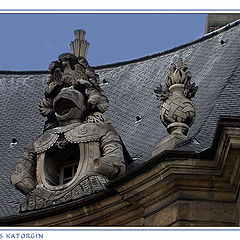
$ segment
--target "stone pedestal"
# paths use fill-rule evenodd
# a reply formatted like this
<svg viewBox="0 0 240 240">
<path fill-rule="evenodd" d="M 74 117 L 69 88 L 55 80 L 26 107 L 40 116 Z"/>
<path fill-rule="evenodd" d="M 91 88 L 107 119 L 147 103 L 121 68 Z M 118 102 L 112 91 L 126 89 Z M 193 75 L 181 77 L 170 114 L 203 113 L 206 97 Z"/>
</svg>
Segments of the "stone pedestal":
<svg viewBox="0 0 240 240">
<path fill-rule="evenodd" d="M 152 157 L 154 157 L 166 150 L 173 150 L 176 145 L 181 143 L 187 139 L 187 137 L 185 135 L 177 133 L 172 133 L 174 134 L 171 134 L 162 139 L 160 142 L 156 143 L 155 147 L 154 148 L 152 153 Z"/>
</svg>

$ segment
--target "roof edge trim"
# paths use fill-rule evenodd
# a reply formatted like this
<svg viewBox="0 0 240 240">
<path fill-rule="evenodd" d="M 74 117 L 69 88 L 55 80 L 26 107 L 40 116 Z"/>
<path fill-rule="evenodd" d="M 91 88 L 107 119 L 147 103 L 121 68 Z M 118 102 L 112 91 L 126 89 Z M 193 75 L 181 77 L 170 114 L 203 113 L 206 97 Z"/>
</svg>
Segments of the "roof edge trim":
<svg viewBox="0 0 240 240">
<path fill-rule="evenodd" d="M 101 65 L 97 66 L 93 66 L 92 68 L 98 70 L 106 68 L 111 68 L 129 64 L 143 61 L 170 53 L 188 46 L 201 42 L 219 34 L 230 29 L 231 28 L 236 26 L 240 24 L 240 19 L 239 19 L 235 21 L 231 23 L 230 23 L 225 26 L 214 31 L 206 34 L 199 38 L 190 42 L 180 45 L 170 49 L 165 50 L 161 52 L 153 54 L 138 58 L 130 60 L 114 63 Z"/>
<path fill-rule="evenodd" d="M 42 70 L 37 71 L 39 70 L 34 71 L 36 70 L 30 71 L 23 71 L 7 70 L 0 70 L 0 75 L 33 75 L 46 74 L 50 74 L 49 71 L 45 70 L 41 71 Z"/>
<path fill-rule="evenodd" d="M 134 169 L 133 169 L 121 176 L 107 184 L 107 188 L 111 189 L 112 188 L 123 182 L 125 182 L 133 178 L 139 174 L 150 169 L 160 162 L 172 157 L 185 158 L 189 158 L 209 159 L 214 158 L 220 139 L 220 137 L 225 126 L 226 127 L 235 127 L 240 128 L 240 116 L 228 116 L 220 115 L 220 116 L 217 123 L 211 146 L 200 152 L 189 151 L 177 150 L 166 150 L 145 162 Z"/>
</svg>

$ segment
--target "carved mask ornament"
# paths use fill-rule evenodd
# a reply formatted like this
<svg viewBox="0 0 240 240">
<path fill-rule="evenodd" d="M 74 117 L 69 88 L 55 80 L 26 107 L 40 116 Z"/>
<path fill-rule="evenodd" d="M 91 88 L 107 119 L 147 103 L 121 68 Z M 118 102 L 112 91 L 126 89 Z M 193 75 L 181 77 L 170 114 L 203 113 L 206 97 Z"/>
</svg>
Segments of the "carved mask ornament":
<svg viewBox="0 0 240 240">
<path fill-rule="evenodd" d="M 108 100 L 103 91 L 99 85 L 99 77 L 89 65 L 86 59 L 82 55 L 86 55 L 86 48 L 83 49 L 84 54 L 79 53 L 79 50 L 72 41 L 72 48 L 77 48 L 78 54 L 74 55 L 69 53 L 63 54 L 59 56 L 58 60 L 50 64 L 49 69 L 50 75 L 44 93 L 45 97 L 40 103 L 40 113 L 47 118 L 45 125 L 43 134 L 28 145 L 16 165 L 13 173 L 11 177 L 11 181 L 14 186 L 26 196 L 26 200 L 22 203 L 20 211 L 28 211 L 40 209 L 56 205 L 73 200 L 85 197 L 99 192 L 105 190 L 105 184 L 125 172 L 125 164 L 123 144 L 108 118 L 105 117 L 103 113 L 108 109 Z M 77 43 L 83 41 L 85 47 L 88 47 L 80 32 L 77 32 Z"/>
<path fill-rule="evenodd" d="M 68 125 L 71 122 L 77 121 L 83 119 L 86 109 L 86 104 L 84 96 L 82 93 L 74 89 L 68 88 L 63 88 L 59 94 L 54 98 L 53 105 L 53 109 L 55 113 L 56 119 L 60 125 L 64 125 L 64 124 Z"/>
</svg>

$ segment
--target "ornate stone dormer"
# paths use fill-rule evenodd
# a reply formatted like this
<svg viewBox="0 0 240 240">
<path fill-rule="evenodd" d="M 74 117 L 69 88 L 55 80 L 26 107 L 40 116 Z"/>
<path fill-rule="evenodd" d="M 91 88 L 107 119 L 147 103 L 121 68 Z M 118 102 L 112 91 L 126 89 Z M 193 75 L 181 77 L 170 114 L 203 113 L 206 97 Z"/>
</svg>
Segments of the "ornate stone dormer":
<svg viewBox="0 0 240 240">
<path fill-rule="evenodd" d="M 44 98 L 40 103 L 40 112 L 46 119 L 44 130 L 42 135 L 28 145 L 16 164 L 14 171 L 11 177 L 11 182 L 21 192 L 26 195 L 26 199 L 22 204 L 20 211 L 30 211 L 49 207 L 98 193 L 105 190 L 105 184 L 117 177 L 125 172 L 125 164 L 124 153 L 125 149 L 121 140 L 110 121 L 103 113 L 108 110 L 108 99 L 99 84 L 99 77 L 89 65 L 86 59 L 87 49 L 89 45 L 84 39 L 85 32 L 82 30 L 78 30 L 74 32 L 76 38 L 71 44 L 72 50 L 74 54 L 68 53 L 61 54 L 56 61 L 52 62 L 49 67 L 49 71 L 50 75 L 47 81 L 47 85 L 44 90 Z"/>
<path fill-rule="evenodd" d="M 156 144 L 153 152 L 153 156 L 154 156 L 165 150 L 173 149 L 175 145 L 187 139 L 187 134 L 189 129 L 192 125 L 195 120 L 195 110 L 194 105 L 191 99 L 195 96 L 198 88 L 195 83 L 191 83 L 191 74 L 188 70 L 187 65 L 183 63 L 182 59 L 179 59 L 176 64 L 171 64 L 170 68 L 168 68 L 165 74 L 165 81 L 166 87 L 164 90 L 161 84 L 153 91 L 156 93 L 158 100 L 162 103 L 160 106 L 160 117 L 161 121 L 166 128 L 170 135 L 165 138 L 160 142 Z"/>
</svg>

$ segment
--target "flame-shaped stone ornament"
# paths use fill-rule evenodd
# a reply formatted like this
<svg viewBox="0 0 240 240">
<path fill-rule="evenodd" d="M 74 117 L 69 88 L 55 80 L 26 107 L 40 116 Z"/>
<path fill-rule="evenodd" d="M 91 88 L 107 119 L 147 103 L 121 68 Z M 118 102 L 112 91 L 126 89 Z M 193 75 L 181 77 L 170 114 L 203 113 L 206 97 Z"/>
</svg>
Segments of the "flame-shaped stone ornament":
<svg viewBox="0 0 240 240">
<path fill-rule="evenodd" d="M 153 155 L 160 151 L 173 148 L 179 141 L 175 141 L 177 137 L 177 139 L 185 140 L 189 129 L 195 121 L 195 110 L 194 105 L 191 99 L 194 97 L 198 89 L 195 84 L 190 82 L 191 78 L 191 74 L 188 70 L 187 65 L 183 63 L 182 59 L 179 59 L 177 64 L 171 64 L 170 68 L 168 68 L 165 74 L 165 82 L 166 86 L 165 91 L 161 85 L 154 90 L 158 98 L 162 103 L 160 107 L 160 117 L 161 121 L 164 125 L 171 136 L 157 144 L 154 151 L 155 152 Z M 155 150 L 159 147 L 158 151 Z M 163 148 L 159 148 L 160 145 Z"/>
</svg>

